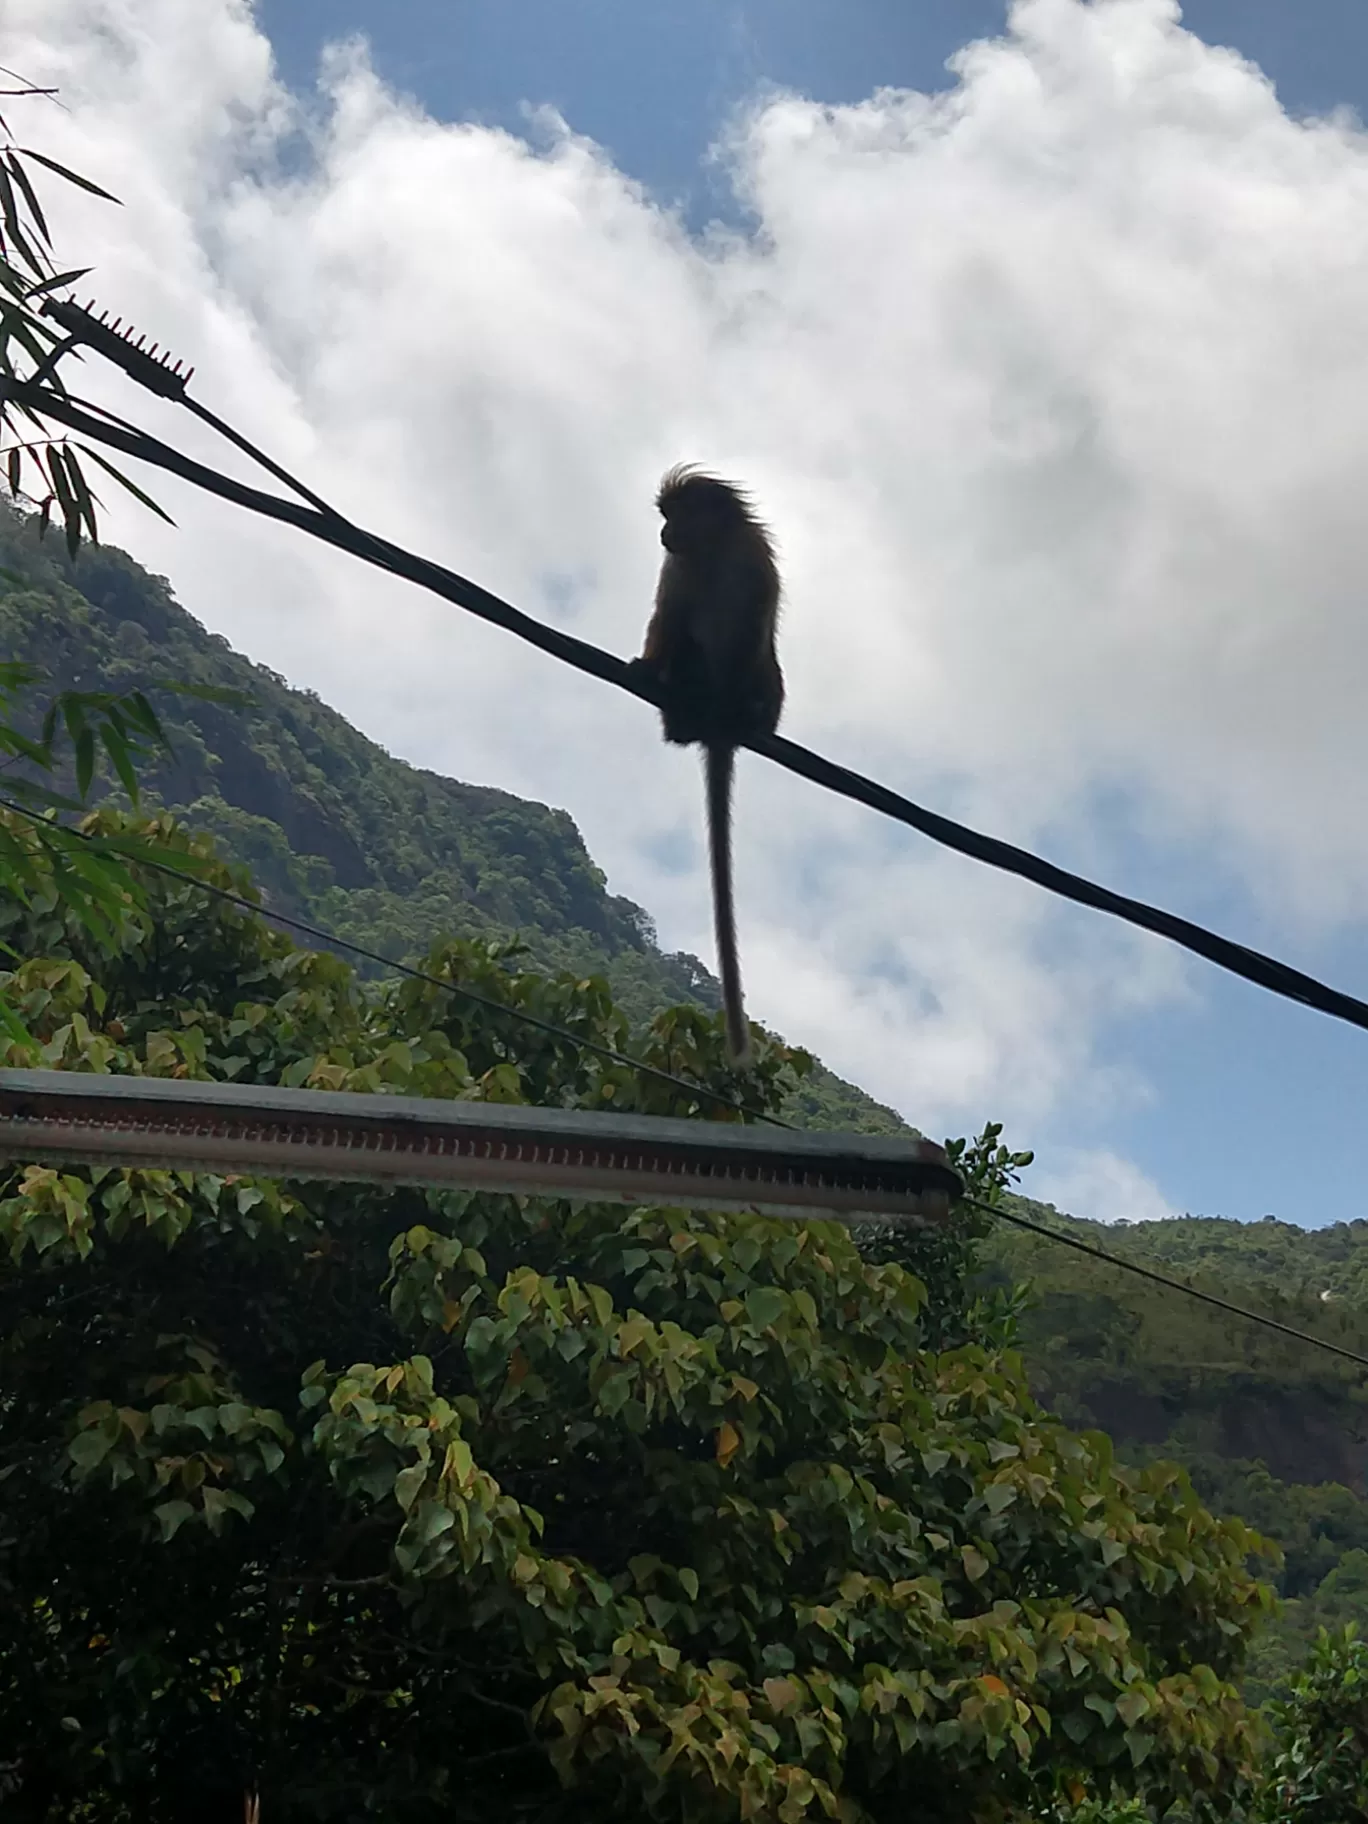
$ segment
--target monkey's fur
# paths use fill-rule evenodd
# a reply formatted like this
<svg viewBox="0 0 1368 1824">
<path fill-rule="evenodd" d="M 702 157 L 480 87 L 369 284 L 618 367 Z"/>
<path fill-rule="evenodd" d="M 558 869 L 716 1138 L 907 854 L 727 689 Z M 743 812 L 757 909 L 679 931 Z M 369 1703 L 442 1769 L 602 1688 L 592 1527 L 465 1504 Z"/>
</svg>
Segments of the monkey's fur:
<svg viewBox="0 0 1368 1824">
<path fill-rule="evenodd" d="M 749 1063 L 750 1041 L 743 1005 L 734 916 L 731 862 L 731 793 L 736 745 L 774 733 L 781 713 L 785 687 L 774 647 L 781 586 L 770 535 L 733 484 L 682 465 L 664 475 L 657 497 L 665 555 L 642 654 L 633 666 L 651 677 L 659 689 L 665 738 L 669 743 L 703 745 L 716 939 L 729 1053 L 735 1066 Z"/>
</svg>

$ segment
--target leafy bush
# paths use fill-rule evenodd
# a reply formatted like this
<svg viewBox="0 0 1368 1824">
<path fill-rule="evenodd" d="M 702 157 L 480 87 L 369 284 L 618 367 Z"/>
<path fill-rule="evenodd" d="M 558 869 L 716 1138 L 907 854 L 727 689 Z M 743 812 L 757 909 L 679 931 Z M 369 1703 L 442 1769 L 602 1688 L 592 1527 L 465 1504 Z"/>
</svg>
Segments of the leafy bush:
<svg viewBox="0 0 1368 1824">
<path fill-rule="evenodd" d="M 899 1265 L 867 1263 L 841 1227 L 492 1196 L 271 1183 L 177 1173 L 32 1169 L 9 1173 L 0 1202 L 0 1471 L 13 1524 L 0 1539 L 0 1729 L 20 1817 L 152 1820 L 230 1809 L 255 1789 L 272 1820 L 343 1817 L 778 1819 L 991 1819 L 1097 1789 L 1233 1804 L 1252 1770 L 1252 1731 L 1235 1689 L 1246 1634 L 1268 1598 L 1249 1570 L 1258 1538 L 1205 1512 L 1179 1470 L 1123 1471 L 1101 1435 L 1075 1436 L 1035 1407 L 1016 1358 L 976 1340 L 938 1355 L 923 1349 L 924 1287 Z M 48 894 L 0 905 L 0 933 L 24 958 L 7 987 L 50 1063 L 81 1069 L 686 1112 L 693 1101 L 582 1047 L 625 1031 L 601 981 L 513 975 L 493 948 L 454 943 L 429 960 L 434 970 L 571 1027 L 577 1039 L 539 1035 L 424 984 L 369 988 L 333 957 L 301 953 L 254 917 L 155 875 L 109 953 Z M 635 1042 L 666 1067 L 725 1082 L 718 1020 L 680 1008 Z M 758 1057 L 757 1093 L 773 1105 L 793 1084 L 790 1055 L 771 1045 Z M 157 841 L 204 851 L 163 821 Z"/>
<path fill-rule="evenodd" d="M 1368 1814 L 1368 1643 L 1358 1637 L 1353 1623 L 1338 1633 L 1321 1632 L 1306 1665 L 1292 1680 L 1288 1698 L 1272 1706 L 1279 1741 L 1263 1809 L 1269 1824 L 1359 1824 Z"/>
</svg>

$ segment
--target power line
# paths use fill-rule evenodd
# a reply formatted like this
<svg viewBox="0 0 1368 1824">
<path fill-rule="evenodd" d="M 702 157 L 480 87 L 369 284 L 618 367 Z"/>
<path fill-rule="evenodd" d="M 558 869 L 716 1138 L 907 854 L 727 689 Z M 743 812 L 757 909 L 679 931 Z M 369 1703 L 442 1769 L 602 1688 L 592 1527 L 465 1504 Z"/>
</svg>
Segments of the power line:
<svg viewBox="0 0 1368 1824">
<path fill-rule="evenodd" d="M 794 1132 L 794 1124 L 667 1071 L 457 983 L 448 981 L 292 916 L 257 905 L 245 897 L 142 854 L 137 863 L 254 915 L 267 918 L 331 947 L 344 950 L 410 978 L 469 1001 L 678 1088 L 695 1100 L 701 1099 Z M 1367 1356 L 1201 1290 L 1070 1235 L 967 1195 L 961 1202 L 1006 1223 L 1055 1242 L 1211 1306 L 1368 1368 Z M 16 812 L 37 825 L 48 819 L 18 803 L 0 796 L 0 807 Z M 95 841 L 84 832 L 62 826 L 66 833 L 88 842 Z M 117 850 L 117 840 L 102 839 L 106 845 Z"/>
<path fill-rule="evenodd" d="M 654 687 L 614 655 L 538 621 L 469 580 L 355 526 L 333 510 L 301 506 L 232 479 L 88 403 L 5 378 L 0 393 L 31 413 L 44 413 L 69 428 L 173 474 L 225 500 L 286 524 L 423 588 L 512 633 L 555 658 L 658 706 Z M 1052 893 L 1157 935 L 1268 991 L 1368 1031 L 1368 1004 L 1272 957 L 1210 931 L 1189 920 L 1101 886 L 1011 844 L 970 829 L 779 735 L 745 744 L 785 769 L 903 824 L 962 855 L 1027 880 Z M 237 433 L 221 426 L 233 441 L 311 501 L 317 498 Z M 184 398 L 185 404 L 219 427 L 216 417 Z"/>
<path fill-rule="evenodd" d="M 1187 920 L 1105 888 L 1010 845 L 960 825 L 775 734 L 753 745 L 754 750 L 821 786 L 868 806 L 967 856 L 1029 880 L 1047 890 L 1167 938 L 1266 989 L 1368 1029 L 1368 1004 L 1341 993 L 1273 958 L 1223 938 Z M 1038 1223 L 967 1197 L 963 1201 L 1024 1230 L 1052 1240 L 1209 1305 L 1368 1368 L 1368 1357 L 1213 1295 Z M 603 661 L 613 664 L 612 655 L 544 627 L 451 572 L 441 572 L 443 581 L 475 591 L 482 601 L 460 603 L 579 667 L 642 696 L 635 677 L 605 675 Z M 393 557 L 409 557 L 351 524 L 319 496 L 182 388 L 178 401 L 305 500 L 322 516 L 370 549 L 354 552 L 400 576 L 408 573 Z M 534 636 L 534 632 L 554 637 L 556 645 Z M 459 600 L 448 588 L 437 591 Z M 137 370 L 120 363 L 138 380 Z"/>
<path fill-rule="evenodd" d="M 1011 1225 L 1068 1247 L 1211 1306 L 1368 1368 L 1368 1356 L 1234 1303 L 1102 1249 L 1081 1239 L 975 1198 L 965 1197 L 965 1203 Z"/>
<path fill-rule="evenodd" d="M 268 918 L 328 946 L 344 950 L 403 975 L 469 1001 L 667 1083 L 696 1099 L 706 1099 L 733 1112 L 747 1113 L 770 1124 L 795 1132 L 793 1124 L 578 1034 L 573 1031 L 454 982 L 448 981 L 292 916 L 259 906 L 245 897 L 147 856 L 139 855 L 138 863 L 251 914 Z M 1098 1247 L 1079 1238 L 967 1195 L 960 1201 L 992 1217 L 1268 1329 L 1368 1368 L 1368 1356 L 1241 1306 Z M 13 801 L 0 797 L 0 806 L 41 824 L 47 821 L 41 815 Z M 67 833 L 92 842 L 86 833 L 63 826 Z M 103 839 L 117 851 L 117 840 Z"/>
<path fill-rule="evenodd" d="M 792 1130 L 793 1124 L 698 1082 L 694 1082 L 459 983 L 449 981 L 288 914 L 257 904 L 244 896 L 141 853 L 133 858 L 139 864 L 249 913 L 273 921 L 330 948 L 339 949 L 507 1017 L 684 1091 L 691 1099 L 709 1101 L 734 1113 L 747 1114 L 773 1125 Z M 51 827 L 47 818 L 15 801 L 0 796 L 0 807 L 20 815 L 37 825 Z M 66 833 L 92 845 L 119 849 L 118 838 L 95 838 L 68 825 L 58 826 Z"/>
</svg>

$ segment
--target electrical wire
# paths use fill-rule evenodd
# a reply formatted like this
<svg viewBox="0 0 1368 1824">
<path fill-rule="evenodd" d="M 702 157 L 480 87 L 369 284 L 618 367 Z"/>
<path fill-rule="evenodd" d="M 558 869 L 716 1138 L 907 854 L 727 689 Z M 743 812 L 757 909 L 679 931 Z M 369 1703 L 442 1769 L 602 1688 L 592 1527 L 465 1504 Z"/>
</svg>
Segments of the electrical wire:
<svg viewBox="0 0 1368 1824">
<path fill-rule="evenodd" d="M 292 916 L 257 905 L 248 898 L 141 854 L 138 863 L 241 910 L 272 920 L 329 947 L 344 950 L 410 978 L 466 1000 L 664 1082 L 688 1094 L 794 1132 L 794 1124 L 616 1050 L 457 983 L 451 982 Z M 1064 1246 L 1237 1317 L 1368 1368 L 1368 1356 L 1202 1290 L 1068 1234 L 977 1198 L 965 1196 L 961 1203 L 1015 1227 Z M 41 825 L 48 819 L 12 800 L 0 797 L 0 806 Z M 93 842 L 86 833 L 62 826 L 68 833 Z M 102 839 L 117 852 L 117 839 Z"/>
<path fill-rule="evenodd" d="M 791 1131 L 795 1124 L 671 1072 L 461 984 L 437 976 L 293 916 L 255 903 L 245 896 L 202 879 L 141 852 L 134 859 L 139 866 L 149 868 L 216 899 L 274 922 L 330 948 L 341 950 L 485 1008 L 681 1090 L 693 1101 L 701 1100 Z M 45 816 L 15 801 L 0 795 L 0 808 L 16 813 L 39 827 L 53 827 Z M 58 825 L 64 833 L 96 846 L 119 852 L 118 838 L 98 838 L 67 825 Z"/>
<path fill-rule="evenodd" d="M 536 621 L 479 586 L 355 526 L 237 431 L 179 389 L 177 400 L 310 504 L 311 512 L 235 481 L 86 402 L 58 398 L 11 381 L 5 388 L 28 410 L 38 408 L 79 430 L 248 509 L 286 523 L 430 590 L 568 663 L 653 703 L 652 688 L 613 655 Z M 1175 915 L 1112 891 L 1022 850 L 939 815 L 776 734 L 751 744 L 753 750 L 816 784 L 875 810 L 968 857 L 1030 881 L 1052 893 L 1160 935 L 1259 987 L 1368 1030 L 1368 1004 L 1281 962 Z M 785 1126 L 791 1125 L 560 1028 L 285 915 L 266 914 L 302 934 L 493 1008 L 724 1106 Z M 964 1201 L 991 1215 L 1232 1314 L 1367 1367 L 1368 1358 L 1009 1212 L 968 1198 Z M 251 902 L 159 863 L 153 866 L 254 912 Z M 120 361 L 136 381 L 140 373 Z"/>
<path fill-rule="evenodd" d="M 41 412 L 76 431 L 177 476 L 232 503 L 284 523 L 419 586 L 512 633 L 554 657 L 659 707 L 658 695 L 650 682 L 614 655 L 538 621 L 473 582 L 356 527 L 331 508 L 310 508 L 275 496 L 228 477 L 86 402 L 7 378 L 0 382 L 0 395 L 31 413 Z M 746 743 L 756 753 L 830 791 L 860 803 L 965 856 L 1029 881 L 1056 895 L 1158 935 L 1265 990 L 1368 1031 L 1368 1004 L 1272 957 L 1210 931 L 1189 920 L 1101 886 L 1011 844 L 970 829 L 779 735 Z M 318 498 L 238 434 L 222 427 L 235 443 L 310 500 Z M 184 398 L 182 402 L 218 426 L 215 417 Z"/>
<path fill-rule="evenodd" d="M 1368 1368 L 1368 1356 L 1229 1301 L 1100 1248 L 1079 1238 L 975 1198 L 965 1196 L 963 1203 L 1018 1228 L 1055 1242 L 1233 1315 Z"/>
<path fill-rule="evenodd" d="M 249 913 L 269 919 L 331 948 L 342 949 L 400 974 L 466 1000 L 673 1086 L 695 1100 L 701 1099 L 794 1132 L 794 1124 L 698 1084 L 457 983 L 448 981 L 292 916 L 257 905 L 248 898 L 141 854 L 137 863 Z M 1079 1238 L 967 1195 L 960 1203 L 1020 1229 L 1062 1245 L 1245 1320 L 1368 1368 L 1367 1356 L 1214 1295 L 1102 1249 Z M 41 826 L 49 820 L 15 801 L 0 796 L 0 806 Z M 61 826 L 68 834 L 93 842 L 86 833 Z M 104 845 L 118 851 L 117 839 L 102 839 Z"/>
</svg>

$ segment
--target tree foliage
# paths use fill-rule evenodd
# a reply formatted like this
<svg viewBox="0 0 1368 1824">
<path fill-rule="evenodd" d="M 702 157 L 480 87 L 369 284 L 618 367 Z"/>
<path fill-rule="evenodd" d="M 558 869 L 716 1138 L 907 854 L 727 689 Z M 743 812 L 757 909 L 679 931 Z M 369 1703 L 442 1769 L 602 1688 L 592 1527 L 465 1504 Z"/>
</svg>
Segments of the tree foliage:
<svg viewBox="0 0 1368 1824">
<path fill-rule="evenodd" d="M 1358 1824 L 1368 1813 L 1368 1643 L 1359 1638 L 1353 1623 L 1333 1634 L 1322 1630 L 1307 1662 L 1292 1681 L 1288 1697 L 1274 1707 L 1281 1738 L 1268 1783 L 1263 1814 L 1270 1824 Z"/>
<path fill-rule="evenodd" d="M 1256 1537 L 1205 1512 L 1178 1470 L 1124 1471 L 1101 1435 L 1075 1435 L 1038 1410 L 1014 1358 L 978 1341 L 938 1354 L 924 1349 L 924 1287 L 899 1264 L 866 1262 L 839 1226 L 465 1194 L 375 1191 L 138 1171 L 91 1173 L 33 1167 L 10 1175 L 0 1207 L 7 1262 L 0 1277 L 0 1469 L 11 1514 L 0 1549 L 0 1705 L 17 1817 L 155 1818 L 240 1809 L 243 1790 L 259 1790 L 270 1817 L 738 1818 L 997 1819 L 1063 1792 L 1186 1793 L 1227 1808 L 1252 1767 L 1252 1733 L 1232 1681 L 1266 1594 L 1250 1572 Z M 188 885 L 148 875 L 113 947 L 70 916 L 54 891 L 3 904 L 1 934 L 24 957 L 8 984 L 47 1062 L 70 1068 L 611 1107 L 683 1110 L 662 1084 L 418 983 L 380 990 Z M 433 968 L 614 1044 L 623 1029 L 602 981 L 511 974 L 495 949 L 466 942 L 431 957 Z M 681 1008 L 633 1041 L 654 1063 L 723 1078 L 717 1019 Z M 756 1092 L 775 1102 L 790 1080 L 787 1052 L 762 1050 Z M 203 856 L 203 846 L 164 821 L 140 834 Z"/>
<path fill-rule="evenodd" d="M 118 200 L 90 178 L 15 140 L 7 115 L 0 115 L 0 461 L 11 498 L 34 504 L 44 532 L 54 512 L 63 524 L 68 549 L 73 555 L 83 538 L 98 542 L 97 493 L 86 468 L 90 462 L 161 517 L 168 517 L 147 494 L 97 451 L 62 434 L 50 434 L 45 413 L 33 405 L 17 405 L 6 382 L 21 381 L 45 386 L 55 395 L 65 394 L 64 368 L 71 352 L 70 339 L 43 313 L 46 302 L 85 276 L 89 268 L 59 269 L 39 192 L 40 184 L 55 177 L 111 203 Z M 53 94 L 23 85 L 5 92 L 13 99 L 35 99 Z"/>
<path fill-rule="evenodd" d="M 1001 1227 L 978 1244 L 983 1287 L 1005 1294 L 1028 1279 L 1034 1294 L 1019 1312 L 1018 1338 L 1036 1393 L 1073 1423 L 1104 1427 L 1132 1459 L 1181 1461 L 1204 1500 L 1219 1512 L 1236 1513 L 1284 1549 L 1276 1587 L 1288 1601 L 1253 1649 L 1245 1694 L 1260 1702 L 1302 1661 L 1321 1625 L 1336 1627 L 1353 1614 L 1353 1555 L 1368 1549 L 1363 1410 L 1368 1396 L 1361 1368 L 1347 1362 L 1026 1234 Z M 1256 1223 L 1194 1217 L 1107 1227 L 1025 1204 L 1038 1220 L 1368 1355 L 1368 1221 L 1340 1222 L 1309 1230 L 1269 1218 Z"/>
</svg>

